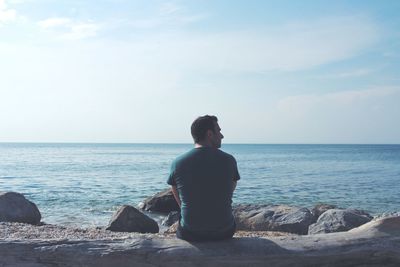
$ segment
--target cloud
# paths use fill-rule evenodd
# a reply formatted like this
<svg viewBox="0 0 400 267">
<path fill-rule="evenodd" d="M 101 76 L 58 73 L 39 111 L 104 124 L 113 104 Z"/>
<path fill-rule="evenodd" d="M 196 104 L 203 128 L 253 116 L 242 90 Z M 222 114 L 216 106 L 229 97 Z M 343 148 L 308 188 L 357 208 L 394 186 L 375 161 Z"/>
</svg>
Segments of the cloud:
<svg viewBox="0 0 400 267">
<path fill-rule="evenodd" d="M 160 15 L 165 15 L 176 14 L 178 12 L 183 10 L 183 7 L 171 2 L 166 2 L 168 3 L 164 3 L 160 6 L 159 11 Z"/>
<path fill-rule="evenodd" d="M 384 88 L 377 88 L 362 90 L 357 90 L 340 92 L 324 94 L 321 94 L 290 96 L 284 98 L 278 102 L 278 110 L 289 113 L 303 113 L 325 107 L 330 107 L 335 106 L 338 110 L 346 106 L 350 106 L 355 105 L 359 103 L 364 103 L 368 101 L 379 101 L 379 98 L 383 98 L 389 96 L 400 93 L 400 88 L 396 87 L 388 87 Z"/>
<path fill-rule="evenodd" d="M 362 77 L 368 75 L 377 71 L 377 69 L 365 68 L 358 68 L 360 69 L 356 69 L 340 72 L 327 74 L 318 76 L 318 77 L 323 78 L 335 78 L 333 79 L 341 78 L 345 78 Z"/>
<path fill-rule="evenodd" d="M 72 22 L 71 19 L 67 18 L 59 18 L 55 17 L 57 18 L 49 18 L 38 22 L 38 25 L 42 28 L 46 29 L 51 28 L 63 26 L 65 27 L 70 26 Z"/>
<path fill-rule="evenodd" d="M 282 136 L 286 138 L 286 142 L 293 140 L 300 140 L 305 143 L 396 143 L 399 139 L 400 129 L 397 122 L 400 109 L 398 103 L 400 100 L 400 87 L 383 87 L 357 90 L 323 94 L 315 94 L 291 96 L 281 99 L 278 103 L 275 110 L 267 115 L 269 119 L 268 123 L 275 126 L 269 134 L 275 137 Z"/>
<path fill-rule="evenodd" d="M 53 17 L 40 21 L 37 23 L 40 28 L 47 30 L 52 30 L 54 34 L 60 38 L 65 39 L 74 40 L 83 39 L 96 36 L 100 28 L 100 25 L 92 22 L 81 22 L 75 21 L 71 18 L 59 17 Z"/>
<path fill-rule="evenodd" d="M 107 36 L 108 42 L 107 46 L 113 46 L 113 42 L 124 42 L 128 48 L 130 54 L 137 54 L 139 58 L 144 58 L 160 64 L 167 62 L 182 69 L 217 71 L 248 72 L 293 71 L 309 69 L 322 65 L 347 59 L 360 55 L 376 44 L 380 36 L 380 30 L 373 21 L 364 16 L 333 17 L 314 20 L 299 21 L 277 26 L 266 26 L 245 30 L 222 31 L 209 33 L 192 31 L 187 31 L 183 28 L 177 30 L 176 26 L 203 19 L 202 14 L 188 15 L 184 8 L 172 4 L 168 4 L 160 8 L 158 15 L 147 19 L 108 21 L 100 23 L 78 21 L 68 18 L 49 18 L 38 23 L 41 28 L 54 33 L 56 37 L 64 39 L 81 39 L 98 36 L 100 29 Z M 369 70 L 362 69 L 351 72 L 337 74 L 343 78 L 346 77 L 367 75 Z M 170 26 L 174 27 L 174 31 L 165 30 Z"/>
<path fill-rule="evenodd" d="M 0 27 L 1 25 L 1 24 L 6 23 L 12 21 L 14 21 L 16 18 L 16 11 L 12 9 L 7 8 L 7 6 L 5 0 L 0 0 Z"/>
<path fill-rule="evenodd" d="M 62 35 L 63 38 L 75 40 L 78 39 L 82 39 L 96 36 L 99 29 L 100 29 L 99 25 L 98 25 L 94 23 L 79 23 L 81 24 L 76 24 L 71 26 L 70 32 L 66 33 Z"/>
<path fill-rule="evenodd" d="M 255 72 L 284 71 L 293 71 L 309 69 L 318 66 L 347 59 L 360 55 L 373 46 L 379 38 L 379 29 L 371 20 L 362 16 L 354 16 L 350 17 L 334 17 L 304 22 L 300 22 L 274 27 L 267 27 L 237 31 L 227 31 L 215 33 L 173 31 L 175 33 L 147 31 L 141 35 L 140 41 L 128 42 L 132 53 L 137 53 L 141 55 L 149 54 L 154 61 L 165 62 L 187 69 L 203 69 L 211 71 Z M 136 21 L 134 27 L 155 27 L 162 24 L 162 20 L 157 20 Z M 350 73 L 341 75 L 363 75 L 368 71 L 364 70 L 357 73 Z"/>
<path fill-rule="evenodd" d="M 130 19 L 128 23 L 130 27 L 141 29 L 154 29 L 167 27 L 174 26 L 181 26 L 192 23 L 200 21 L 206 18 L 208 16 L 205 14 L 188 14 L 186 8 L 180 5 L 171 2 L 167 2 L 160 5 L 155 15 L 150 17 L 146 18 L 131 20 Z"/>
</svg>

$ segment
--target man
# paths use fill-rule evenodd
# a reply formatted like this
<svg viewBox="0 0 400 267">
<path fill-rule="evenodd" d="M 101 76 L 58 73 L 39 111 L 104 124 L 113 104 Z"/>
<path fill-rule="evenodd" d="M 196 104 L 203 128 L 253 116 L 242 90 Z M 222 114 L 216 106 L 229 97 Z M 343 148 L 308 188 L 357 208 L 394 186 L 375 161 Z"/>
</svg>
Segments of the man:
<svg viewBox="0 0 400 267">
<path fill-rule="evenodd" d="M 234 157 L 220 150 L 221 145 L 221 141 L 224 137 L 219 126 L 217 117 L 208 115 L 197 118 L 191 125 L 191 133 L 196 147 L 177 158 L 171 165 L 171 171 L 167 183 L 172 186 L 172 191 L 177 202 L 181 210 L 181 215 L 177 231 L 177 237 L 188 241 L 195 241 L 218 240 L 232 238 L 236 227 L 231 207 L 233 190 L 234 192 L 237 182 L 240 178 L 237 167 L 236 161 Z"/>
</svg>

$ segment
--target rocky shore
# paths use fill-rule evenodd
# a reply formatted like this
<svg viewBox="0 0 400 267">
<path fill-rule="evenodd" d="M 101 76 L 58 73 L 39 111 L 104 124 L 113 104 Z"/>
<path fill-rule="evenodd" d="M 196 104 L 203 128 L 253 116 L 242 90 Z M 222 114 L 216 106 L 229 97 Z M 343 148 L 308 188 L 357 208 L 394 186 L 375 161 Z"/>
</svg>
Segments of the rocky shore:
<svg viewBox="0 0 400 267">
<path fill-rule="evenodd" d="M 400 266 L 400 213 L 388 214 L 374 218 L 364 211 L 344 209 L 325 204 L 317 205 L 312 209 L 282 205 L 239 205 L 234 207 L 234 214 L 239 228 L 232 240 L 200 243 L 183 241 L 176 238 L 174 232 L 177 216 L 175 203 L 171 202 L 171 192 L 165 191 L 147 199 L 140 205 L 141 209 L 151 212 L 161 206 L 164 213 L 170 212 L 168 220 L 163 220 L 166 225 L 173 225 L 165 232 L 160 232 L 157 223 L 134 207 L 127 205 L 120 208 L 111 219 L 107 227 L 80 229 L 46 224 L 42 223 L 40 213 L 35 204 L 24 198 L 21 194 L 10 192 L 0 194 L 0 266 L 177 266 L 263 266 L 267 265 L 276 266 Z"/>
</svg>

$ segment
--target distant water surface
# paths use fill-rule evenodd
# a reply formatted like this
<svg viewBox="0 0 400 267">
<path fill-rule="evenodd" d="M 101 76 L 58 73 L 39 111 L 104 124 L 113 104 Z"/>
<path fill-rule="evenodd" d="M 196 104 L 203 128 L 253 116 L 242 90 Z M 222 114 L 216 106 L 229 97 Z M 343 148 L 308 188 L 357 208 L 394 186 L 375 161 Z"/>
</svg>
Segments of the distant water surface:
<svg viewBox="0 0 400 267">
<path fill-rule="evenodd" d="M 113 212 L 120 206 L 124 204 L 136 205 L 145 198 L 167 188 L 166 179 L 172 159 L 193 147 L 188 144 L 72 144 L 0 143 L 0 191 L 14 191 L 22 193 L 28 198 L 37 204 L 42 213 L 43 221 L 65 225 L 90 226 L 102 226 L 107 224 Z M 367 210 L 373 214 L 400 210 L 400 145 L 229 145 L 223 145 L 222 150 L 234 155 L 237 160 L 241 177 L 234 195 L 234 203 L 259 203 L 286 204 L 309 207 L 320 202 Z M 157 219 L 161 218 L 156 214 L 152 214 Z"/>
</svg>

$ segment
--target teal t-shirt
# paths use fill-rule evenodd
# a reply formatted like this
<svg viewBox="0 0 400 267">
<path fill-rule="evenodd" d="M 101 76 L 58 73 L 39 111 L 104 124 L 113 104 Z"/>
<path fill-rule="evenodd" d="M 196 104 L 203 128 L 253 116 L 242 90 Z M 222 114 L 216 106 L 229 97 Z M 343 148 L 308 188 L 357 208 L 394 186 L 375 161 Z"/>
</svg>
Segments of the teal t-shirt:
<svg viewBox="0 0 400 267">
<path fill-rule="evenodd" d="M 215 232 L 224 231 L 232 227 L 234 223 L 234 219 L 232 213 L 232 190 L 233 182 L 240 179 L 236 161 L 234 157 L 216 148 L 200 147 L 202 148 L 194 148 L 176 159 L 172 164 L 170 173 L 167 183 L 176 186 L 181 200 L 181 219 L 180 224 L 185 229 L 196 232 Z"/>
</svg>

